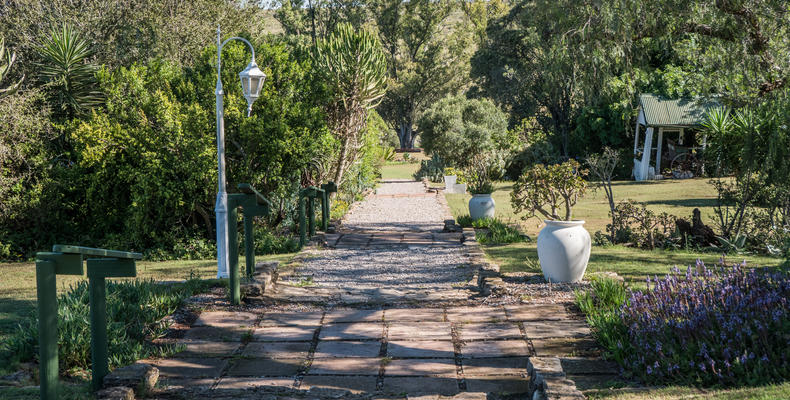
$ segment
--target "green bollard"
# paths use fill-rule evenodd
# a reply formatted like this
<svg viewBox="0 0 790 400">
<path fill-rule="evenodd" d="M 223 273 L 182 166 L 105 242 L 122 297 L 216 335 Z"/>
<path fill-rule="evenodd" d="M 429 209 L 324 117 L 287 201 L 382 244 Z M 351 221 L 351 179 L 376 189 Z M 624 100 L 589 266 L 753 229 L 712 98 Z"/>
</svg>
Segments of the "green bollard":
<svg viewBox="0 0 790 400">
<path fill-rule="evenodd" d="M 246 275 L 248 279 L 252 277 L 255 271 L 255 262 L 253 230 L 253 217 L 245 215 L 244 218 L 245 250 Z"/>
<path fill-rule="evenodd" d="M 228 220 L 229 266 L 229 282 L 231 294 L 231 303 L 234 305 L 240 305 L 240 287 L 238 261 L 238 233 L 237 224 L 238 216 L 237 207 L 232 207 L 228 213 Z"/>
<path fill-rule="evenodd" d="M 92 378 L 92 387 L 94 391 L 102 389 L 103 384 L 103 378 L 109 373 L 108 358 L 108 347 L 106 327 L 106 283 L 104 277 L 90 278 L 89 289 L 91 336 Z"/>
<path fill-rule="evenodd" d="M 306 227 L 305 204 L 305 200 L 300 193 L 299 204 L 299 220 L 300 242 L 300 247 L 304 247 L 307 241 L 306 237 L 307 235 Z"/>
<path fill-rule="evenodd" d="M 307 214 L 309 230 L 310 238 L 314 237 L 316 233 L 315 226 L 315 204 L 314 197 L 308 197 L 308 216 Z"/>
<path fill-rule="evenodd" d="M 136 265 L 134 259 L 100 258 L 100 259 L 87 259 L 87 273 L 89 281 L 89 292 L 91 332 L 92 380 L 92 387 L 94 391 L 99 390 L 103 387 L 103 379 L 109 373 L 108 356 L 106 297 L 106 277 L 136 277 Z"/>
<path fill-rule="evenodd" d="M 36 275 L 38 304 L 39 326 L 38 332 L 39 336 L 40 390 L 40 398 L 47 400 L 56 400 L 58 396 L 58 345 L 57 300 L 55 262 L 44 260 L 36 260 Z"/>
<path fill-rule="evenodd" d="M 321 197 L 322 224 L 322 231 L 326 233 L 328 229 L 329 212 L 328 205 L 328 193 L 325 191 L 323 191 Z"/>
</svg>

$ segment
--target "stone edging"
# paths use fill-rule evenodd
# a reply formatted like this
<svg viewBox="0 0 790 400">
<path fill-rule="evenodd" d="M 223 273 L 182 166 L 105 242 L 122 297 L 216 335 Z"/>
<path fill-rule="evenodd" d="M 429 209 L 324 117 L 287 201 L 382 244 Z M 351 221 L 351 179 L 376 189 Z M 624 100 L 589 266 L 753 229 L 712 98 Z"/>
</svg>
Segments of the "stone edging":
<svg viewBox="0 0 790 400">
<path fill-rule="evenodd" d="M 562 367 L 561 360 L 557 357 L 539 357 L 531 356 L 528 362 L 527 371 L 530 378 L 530 400 L 560 400 L 585 399 L 584 395 L 577 389 L 574 381 L 568 379 Z M 476 240 L 474 228 L 463 228 L 463 243 L 465 252 L 471 264 L 478 268 L 477 284 L 481 295 L 487 296 L 505 286 L 500 274 L 499 266 L 488 262 L 480 245 Z"/>
</svg>

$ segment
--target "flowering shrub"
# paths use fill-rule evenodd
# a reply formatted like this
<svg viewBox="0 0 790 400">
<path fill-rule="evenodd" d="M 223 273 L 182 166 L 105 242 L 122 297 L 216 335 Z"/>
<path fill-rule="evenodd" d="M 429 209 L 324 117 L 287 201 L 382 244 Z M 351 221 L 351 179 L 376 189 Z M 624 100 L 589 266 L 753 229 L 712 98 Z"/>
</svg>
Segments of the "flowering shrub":
<svg viewBox="0 0 790 400">
<path fill-rule="evenodd" d="M 610 340 L 607 346 L 624 368 L 651 383 L 677 383 L 700 385 L 723 385 L 727 386 L 782 381 L 790 375 L 790 296 L 790 278 L 787 273 L 760 271 L 746 268 L 745 263 L 727 267 L 722 263 L 714 268 L 708 268 L 699 260 L 694 268 L 690 267 L 683 273 L 676 268 L 663 279 L 648 280 L 648 288 L 643 291 L 632 291 L 619 310 L 621 324 L 627 329 L 616 339 Z"/>
</svg>

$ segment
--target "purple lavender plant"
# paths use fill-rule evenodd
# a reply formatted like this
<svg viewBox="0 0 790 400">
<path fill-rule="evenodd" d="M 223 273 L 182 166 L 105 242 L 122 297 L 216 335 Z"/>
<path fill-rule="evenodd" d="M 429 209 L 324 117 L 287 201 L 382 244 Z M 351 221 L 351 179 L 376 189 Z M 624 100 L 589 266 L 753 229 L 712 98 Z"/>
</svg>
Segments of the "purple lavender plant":
<svg viewBox="0 0 790 400">
<path fill-rule="evenodd" d="M 745 262 L 727 267 L 722 259 L 715 268 L 707 268 L 699 259 L 695 265 L 682 272 L 676 268 L 664 278 L 648 279 L 648 288 L 643 291 L 631 291 L 629 300 L 620 308 L 620 318 L 626 328 L 629 351 L 623 358 L 622 366 L 650 383 L 683 383 L 706 386 L 713 385 L 728 386 L 782 381 L 790 378 L 790 278 L 787 273 L 759 271 L 746 268 Z"/>
</svg>

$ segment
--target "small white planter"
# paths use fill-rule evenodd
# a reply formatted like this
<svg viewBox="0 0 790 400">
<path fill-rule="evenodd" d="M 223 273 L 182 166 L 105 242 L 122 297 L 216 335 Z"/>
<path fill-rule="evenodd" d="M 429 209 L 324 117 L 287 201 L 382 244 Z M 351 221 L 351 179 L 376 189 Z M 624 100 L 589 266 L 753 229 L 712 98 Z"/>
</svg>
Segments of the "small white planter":
<svg viewBox="0 0 790 400">
<path fill-rule="evenodd" d="M 467 190 L 467 184 L 463 183 L 464 184 L 455 184 L 454 186 L 453 193 L 461 194 L 465 194 Z"/>
<path fill-rule="evenodd" d="M 445 190 L 447 192 L 452 192 L 456 183 L 457 177 L 456 175 L 450 175 L 448 176 L 444 176 Z"/>
<path fill-rule="evenodd" d="M 584 275 L 590 257 L 591 239 L 589 234 L 583 226 L 585 221 L 555 221 L 545 220 L 546 225 L 538 235 L 537 248 L 541 268 L 545 278 L 553 282 L 579 282 Z"/>
<path fill-rule="evenodd" d="M 484 218 L 493 218 L 495 214 L 495 202 L 491 195 L 492 194 L 474 194 L 468 203 L 470 215 L 473 220 Z"/>
</svg>

